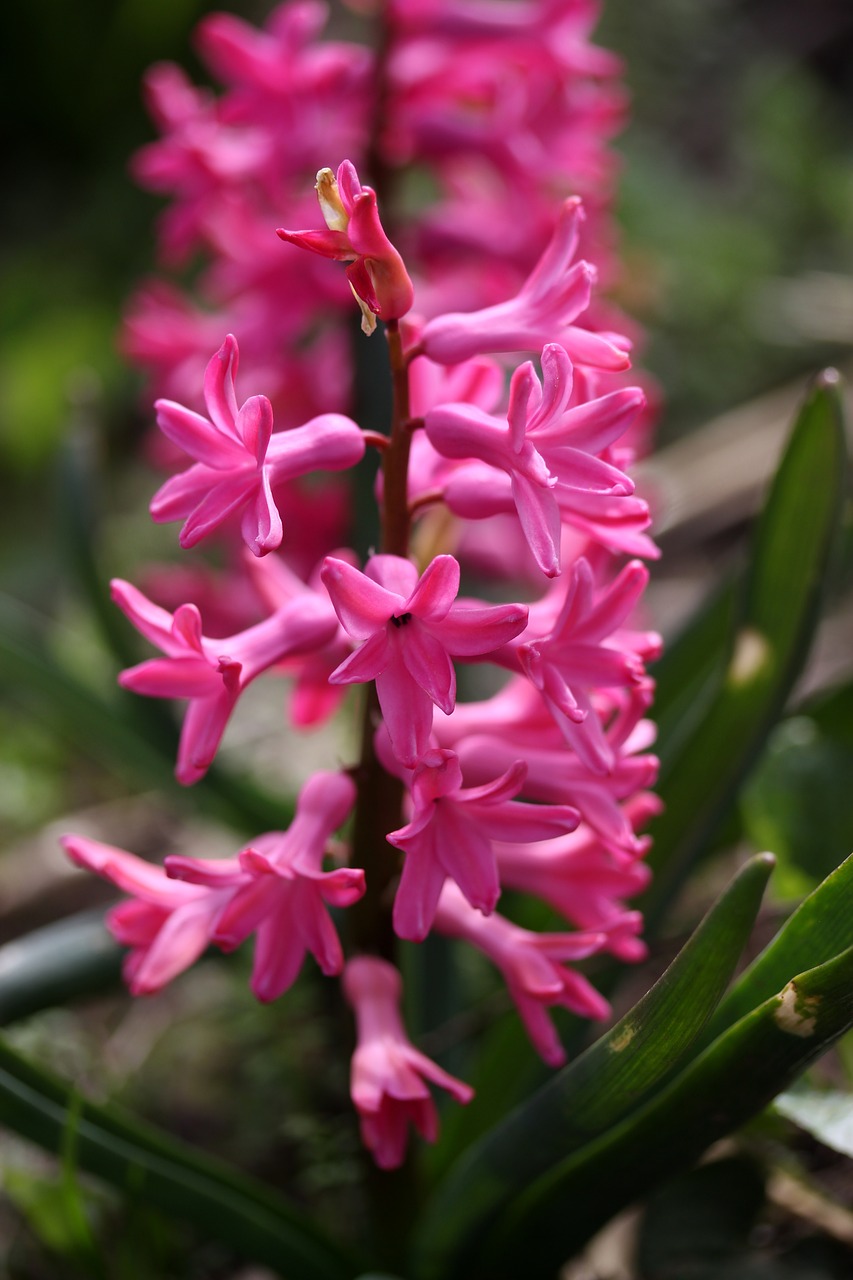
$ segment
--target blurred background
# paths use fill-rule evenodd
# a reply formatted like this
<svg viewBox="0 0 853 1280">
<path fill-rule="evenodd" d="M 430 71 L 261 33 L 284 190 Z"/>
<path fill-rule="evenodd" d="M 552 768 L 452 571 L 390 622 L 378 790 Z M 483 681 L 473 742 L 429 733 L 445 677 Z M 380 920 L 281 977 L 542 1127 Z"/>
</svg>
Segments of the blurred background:
<svg viewBox="0 0 853 1280">
<path fill-rule="evenodd" d="M 117 806 L 141 853 L 188 820 L 186 800 L 170 782 L 169 728 L 147 710 L 120 705 L 139 726 L 115 738 L 114 652 L 138 652 L 102 594 L 105 582 L 173 541 L 174 530 L 152 531 L 145 512 L 153 478 L 139 467 L 135 449 L 150 418 L 138 377 L 117 355 L 116 337 L 126 297 L 153 265 L 157 200 L 135 188 L 126 171 L 129 155 L 154 135 L 141 104 L 140 77 L 151 62 L 171 58 L 205 80 L 192 48 L 191 28 L 211 6 L 196 0 L 41 0 L 37 5 L 14 0 L 6 8 L 0 54 L 4 171 L 0 237 L 0 850 L 0 943 L 95 900 L 99 887 L 67 877 L 54 840 L 73 814 Z M 617 300 L 647 332 L 640 362 L 661 387 L 660 461 L 645 464 L 649 493 L 658 502 L 665 557 L 652 603 L 669 632 L 733 555 L 808 378 L 827 363 L 850 367 L 853 330 L 853 9 L 848 0 L 607 0 L 597 42 L 624 55 L 633 103 L 631 124 L 617 145 L 623 164 L 619 209 L 625 269 Z M 240 1018 L 244 1044 L 265 1043 L 277 1013 L 245 1008 L 225 979 L 208 976 L 140 1011 L 106 1009 L 94 1030 L 64 1010 L 16 1031 L 20 1045 L 94 1079 L 93 1046 L 107 1044 L 111 1085 L 156 1113 L 153 1101 L 177 1054 L 204 1060 L 207 1045 L 192 1009 L 218 1007 L 223 1022 Z M 738 819 L 748 834 L 787 845 L 787 885 L 795 892 L 844 857 L 853 842 L 853 810 L 826 815 L 825 789 L 849 776 L 853 745 L 813 755 L 798 821 L 807 825 L 818 811 L 831 823 L 820 866 L 810 863 L 795 825 L 773 830 L 780 794 L 791 795 L 791 745 L 802 744 L 803 724 L 774 745 L 776 768 L 755 783 Z M 11 1203 L 0 1209 L 0 1224 L 19 1252 L 0 1262 L 0 1276 L 46 1276 L 38 1233 L 58 1210 L 30 1156 L 2 1170 Z M 303 1119 L 297 1106 L 281 1149 L 297 1152 L 321 1191 L 346 1182 L 349 1136 Z M 231 798 L 224 784 L 195 794 L 191 847 L 220 848 L 219 819 L 264 803 L 243 791 Z M 842 604 L 823 639 L 809 688 L 850 674 L 853 631 Z M 211 1138 L 247 1159 L 271 1159 L 259 1121 L 242 1115 Z M 184 1133 L 209 1122 L 223 1086 L 208 1078 L 194 1098 L 172 1098 Z M 289 1014 L 322 1053 L 323 1024 L 310 990 Z M 267 1054 L 252 1087 L 281 1093 L 290 1065 Z M 235 2 L 230 10 L 261 22 L 271 5 Z M 173 1242 L 164 1238 L 159 1275 L 167 1275 Z M 193 1029 L 192 1050 L 180 1037 L 181 1018 Z M 218 1275 L 216 1259 L 191 1274 Z M 141 1085 L 132 1079 L 141 1060 L 149 1064 Z M 178 1019 L 167 1049 L 155 1048 Z"/>
</svg>

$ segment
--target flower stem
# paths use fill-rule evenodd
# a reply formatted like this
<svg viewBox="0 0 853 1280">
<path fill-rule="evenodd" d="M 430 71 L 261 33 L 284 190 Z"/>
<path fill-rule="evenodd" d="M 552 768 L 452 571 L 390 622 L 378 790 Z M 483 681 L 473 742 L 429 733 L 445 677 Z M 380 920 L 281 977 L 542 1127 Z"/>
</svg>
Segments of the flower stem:
<svg viewBox="0 0 853 1280">
<path fill-rule="evenodd" d="M 365 869 L 366 894 L 347 912 L 353 943 L 358 950 L 378 954 L 394 963 L 396 948 L 391 916 L 393 883 L 399 872 L 399 852 L 387 843 L 387 833 L 402 825 L 403 783 L 384 769 L 375 755 L 374 738 L 381 716 L 374 684 L 370 686 L 363 711 L 360 761 L 353 774 L 358 788 L 352 838 L 353 864 Z M 393 394 L 391 429 L 382 453 L 383 485 L 381 552 L 405 557 L 408 553 L 411 517 L 408 507 L 408 467 L 411 438 L 408 373 L 398 321 L 389 321 L 387 327 Z"/>
</svg>

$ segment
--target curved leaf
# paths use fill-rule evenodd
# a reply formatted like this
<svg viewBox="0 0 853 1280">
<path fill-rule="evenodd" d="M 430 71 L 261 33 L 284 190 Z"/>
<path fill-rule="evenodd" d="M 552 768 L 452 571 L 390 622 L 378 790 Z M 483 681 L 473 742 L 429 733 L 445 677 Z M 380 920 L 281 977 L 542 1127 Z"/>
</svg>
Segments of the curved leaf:
<svg viewBox="0 0 853 1280">
<path fill-rule="evenodd" d="M 0 1124 L 54 1153 L 64 1151 L 68 1127 L 73 1123 L 75 1159 L 82 1170 L 107 1180 L 113 1188 L 149 1203 L 223 1241 L 244 1255 L 298 1280 L 348 1280 L 358 1269 L 310 1224 L 305 1214 L 222 1162 L 201 1154 L 152 1127 L 124 1117 L 115 1109 L 80 1100 L 79 1095 L 46 1072 L 26 1061 L 0 1040 Z"/>
<path fill-rule="evenodd" d="M 703 1034 L 703 1039 L 712 1040 L 733 1023 L 781 988 L 792 973 L 824 963 L 853 944 L 853 856 L 850 856 L 804 900 L 763 951 L 744 972 L 719 1006 Z"/>
<path fill-rule="evenodd" d="M 107 991 L 119 983 L 125 949 L 117 945 L 104 926 L 102 909 L 95 912 L 85 912 L 46 926 L 0 947 L 0 1025 L 5 1025 L 71 999 Z"/>
<path fill-rule="evenodd" d="M 800 975 L 732 1027 L 692 1062 L 667 1088 L 621 1124 L 531 1185 L 509 1208 L 491 1234 L 479 1264 L 493 1280 L 509 1280 L 523 1273 L 527 1280 L 553 1280 L 559 1267 L 614 1215 L 663 1180 L 694 1161 L 709 1145 L 733 1131 L 762 1109 L 853 1024 L 853 952 L 853 947 L 824 964 Z"/>
<path fill-rule="evenodd" d="M 666 809 L 651 827 L 655 843 L 648 858 L 657 875 L 647 898 L 646 912 L 653 925 L 719 822 L 780 713 L 805 659 L 818 620 L 820 599 L 839 525 L 845 473 L 845 442 L 837 374 L 829 370 L 821 376 L 801 410 L 755 532 L 751 563 L 732 641 L 730 657 L 717 692 L 694 731 L 662 773 L 659 788 Z"/>
<path fill-rule="evenodd" d="M 421 1275 L 441 1278 L 466 1274 L 481 1250 L 483 1239 L 508 1204 L 534 1180 L 618 1122 L 664 1082 L 687 1053 L 725 990 L 756 916 L 774 859 L 762 854 L 744 867 L 660 980 L 618 1024 L 461 1158 L 427 1205 L 413 1253 Z"/>
</svg>

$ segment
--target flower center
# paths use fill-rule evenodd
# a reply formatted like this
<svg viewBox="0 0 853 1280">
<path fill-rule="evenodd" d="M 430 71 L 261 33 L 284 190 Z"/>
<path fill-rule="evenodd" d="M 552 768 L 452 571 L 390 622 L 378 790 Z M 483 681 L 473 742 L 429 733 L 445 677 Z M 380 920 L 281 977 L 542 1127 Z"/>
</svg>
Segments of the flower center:
<svg viewBox="0 0 853 1280">
<path fill-rule="evenodd" d="M 411 620 L 412 616 L 411 612 L 406 612 L 398 616 L 392 615 L 390 620 L 395 627 L 399 628 L 407 624 Z"/>
</svg>

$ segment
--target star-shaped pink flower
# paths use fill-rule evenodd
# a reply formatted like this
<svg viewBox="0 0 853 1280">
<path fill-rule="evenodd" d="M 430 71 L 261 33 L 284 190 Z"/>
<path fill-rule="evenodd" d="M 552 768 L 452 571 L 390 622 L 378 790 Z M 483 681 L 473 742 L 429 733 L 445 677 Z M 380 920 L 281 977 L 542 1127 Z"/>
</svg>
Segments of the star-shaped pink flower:
<svg viewBox="0 0 853 1280">
<path fill-rule="evenodd" d="M 368 560 L 364 573 L 333 557 L 327 557 L 320 574 L 342 626 L 361 645 L 328 677 L 332 683 L 360 683 L 374 680 L 395 756 L 410 768 L 428 747 L 433 704 L 449 715 L 455 707 L 456 679 L 451 657 L 477 657 L 493 651 L 523 630 L 529 611 L 521 604 L 487 606 L 456 603 L 460 578 L 459 564 L 451 555 L 436 556 L 420 577 L 413 563 L 399 556 L 379 555 Z"/>
</svg>

